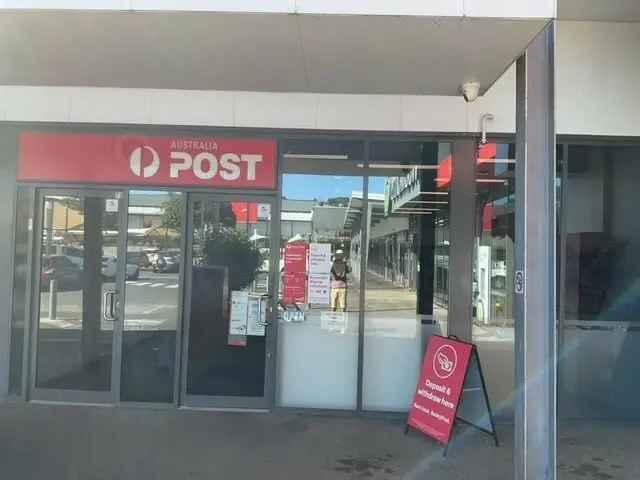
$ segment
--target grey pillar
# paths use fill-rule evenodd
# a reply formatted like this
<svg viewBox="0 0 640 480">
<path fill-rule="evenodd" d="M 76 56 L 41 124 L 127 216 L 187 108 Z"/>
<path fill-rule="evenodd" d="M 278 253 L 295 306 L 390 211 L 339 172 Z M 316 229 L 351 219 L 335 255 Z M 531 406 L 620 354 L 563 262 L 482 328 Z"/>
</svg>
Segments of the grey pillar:
<svg viewBox="0 0 640 480">
<path fill-rule="evenodd" d="M 476 141 L 472 139 L 466 139 L 453 142 L 453 172 L 450 193 L 450 230 L 449 234 L 450 242 L 448 334 L 455 335 L 464 340 L 471 340 L 472 328 L 472 293 L 473 282 L 472 273 L 474 233 L 475 200 L 476 196 L 475 181 L 476 155 Z"/>
<path fill-rule="evenodd" d="M 551 22 L 536 38 L 517 62 L 516 159 L 516 286 L 520 271 L 524 280 L 516 290 L 515 304 L 516 308 L 515 337 L 517 392 L 515 426 L 515 480 L 552 480 L 556 478 L 556 340 L 555 317 L 555 165 L 554 82 L 554 51 L 555 23 Z"/>
<path fill-rule="evenodd" d="M 14 234 L 15 193 L 16 189 L 17 130 L 12 127 L 1 127 L 0 132 L 0 151 L 3 155 L 0 159 L 0 203 L 3 207 L 0 211 L 0 257 L 0 269 L 3 273 L 0 277 L 0 317 L 0 399 L 7 395 L 9 387 L 10 343 L 11 333 L 13 272 Z M 20 352 L 21 346 L 14 346 L 15 350 Z"/>
</svg>

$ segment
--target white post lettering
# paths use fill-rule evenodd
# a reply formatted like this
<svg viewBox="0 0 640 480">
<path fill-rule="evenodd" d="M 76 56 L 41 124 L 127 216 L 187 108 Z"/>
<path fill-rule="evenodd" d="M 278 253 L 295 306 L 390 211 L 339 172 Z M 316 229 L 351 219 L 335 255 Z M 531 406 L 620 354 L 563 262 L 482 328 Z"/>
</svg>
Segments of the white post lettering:
<svg viewBox="0 0 640 480">
<path fill-rule="evenodd" d="M 256 154 L 241 154 L 241 160 L 247 162 L 247 180 L 252 181 L 256 179 L 256 164 L 262 162 L 263 158 L 262 155 Z"/>
<path fill-rule="evenodd" d="M 220 166 L 222 169 L 219 175 L 224 179 L 230 181 L 236 181 L 240 176 L 240 168 L 239 166 L 240 158 L 237 154 L 231 153 L 224 153 L 220 158 Z"/>
<path fill-rule="evenodd" d="M 201 152 L 195 156 L 194 160 L 193 169 L 194 173 L 198 178 L 207 180 L 212 178 L 216 175 L 218 168 L 218 163 L 216 157 L 212 154 L 208 152 Z M 209 164 L 209 168 L 205 171 L 203 165 L 206 160 Z"/>
<path fill-rule="evenodd" d="M 182 160 L 182 163 L 172 163 L 170 167 L 170 178 L 178 178 L 181 171 L 183 171 L 191 169 L 193 163 L 193 159 L 189 153 L 185 152 L 173 151 L 175 152 L 171 152 L 171 160 Z"/>
</svg>

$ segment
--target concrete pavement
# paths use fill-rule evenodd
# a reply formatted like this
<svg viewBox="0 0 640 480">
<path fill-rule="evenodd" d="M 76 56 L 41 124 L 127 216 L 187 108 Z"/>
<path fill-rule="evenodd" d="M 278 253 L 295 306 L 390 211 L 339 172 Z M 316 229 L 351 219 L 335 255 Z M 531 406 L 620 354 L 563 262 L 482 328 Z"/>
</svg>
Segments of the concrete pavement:
<svg viewBox="0 0 640 480">
<path fill-rule="evenodd" d="M 512 426 L 499 425 L 501 446 L 495 449 L 489 436 L 461 427 L 446 459 L 442 458 L 440 445 L 416 432 L 404 436 L 402 416 L 394 419 L 330 416 L 281 412 L 264 414 L 236 413 L 169 409 L 165 410 L 151 409 L 25 404 L 5 405 L 0 408 L 0 478 L 34 480 L 158 480 L 267 479 L 344 480 L 357 479 L 380 480 L 408 479 L 449 480 L 512 480 Z M 584 422 L 561 425 L 559 443 L 559 479 L 564 480 L 632 480 L 640 478 L 640 464 L 635 445 L 640 433 L 640 425 Z"/>
</svg>

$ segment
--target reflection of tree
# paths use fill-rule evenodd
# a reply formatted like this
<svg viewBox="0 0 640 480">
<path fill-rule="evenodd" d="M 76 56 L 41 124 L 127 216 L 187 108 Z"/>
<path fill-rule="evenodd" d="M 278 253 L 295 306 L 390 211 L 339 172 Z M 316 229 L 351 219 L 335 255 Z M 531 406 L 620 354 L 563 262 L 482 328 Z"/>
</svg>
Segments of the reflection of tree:
<svg viewBox="0 0 640 480">
<path fill-rule="evenodd" d="M 251 284 L 255 278 L 263 261 L 260 251 L 249 239 L 245 233 L 229 227 L 222 227 L 209 232 L 205 241 L 204 252 L 207 265 L 226 266 L 229 273 L 229 289 L 234 290 L 240 290 Z"/>
<path fill-rule="evenodd" d="M 175 195 L 170 195 L 170 198 L 161 205 L 162 211 L 161 225 L 166 228 L 170 228 L 178 231 L 181 229 L 183 208 L 182 203 L 182 197 Z"/>
</svg>

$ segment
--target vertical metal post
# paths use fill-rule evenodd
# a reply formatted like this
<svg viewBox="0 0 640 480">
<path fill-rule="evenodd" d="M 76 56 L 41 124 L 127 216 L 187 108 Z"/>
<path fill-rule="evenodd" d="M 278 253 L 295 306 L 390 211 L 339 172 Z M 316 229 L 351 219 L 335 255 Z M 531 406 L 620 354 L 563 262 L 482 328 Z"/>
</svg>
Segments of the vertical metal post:
<svg viewBox="0 0 640 480">
<path fill-rule="evenodd" d="M 450 195 L 450 236 L 449 296 L 448 329 L 448 334 L 456 336 L 464 340 L 471 340 L 472 324 L 473 272 L 472 274 L 475 203 L 476 194 L 475 185 L 476 141 L 472 139 L 456 140 L 453 145 L 453 171 Z"/>
<path fill-rule="evenodd" d="M 364 362 L 366 361 L 364 353 L 365 347 L 366 297 L 366 278 L 368 262 L 368 243 L 371 220 L 370 208 L 368 199 L 369 189 L 369 178 L 370 142 L 366 141 L 364 145 L 364 157 L 366 169 L 366 174 L 362 176 L 363 186 L 363 199 L 361 214 L 360 236 L 361 240 L 360 252 L 360 272 L 359 285 L 360 289 L 358 316 L 358 335 L 357 386 L 356 411 L 360 413 L 363 409 L 364 393 Z M 363 220 L 366 224 L 362 224 Z"/>
<path fill-rule="evenodd" d="M 516 103 L 516 277 L 521 279 L 515 300 L 516 312 L 515 330 L 516 380 L 517 385 L 514 452 L 516 480 L 554 480 L 556 476 L 556 355 L 555 300 L 555 165 L 554 54 L 555 23 L 551 21 L 529 46 L 517 62 Z"/>
<path fill-rule="evenodd" d="M 15 246 L 14 242 L 15 230 L 16 175 L 18 136 L 13 128 L 3 126 L 0 135 L 0 149 L 3 153 L 3 157 L 0 163 L 0 202 L 3 207 L 0 213 L 0 230 L 3 234 L 0 238 L 0 271 L 4 272 L 0 279 L 0 303 L 3 307 L 0 313 L 0 399 L 4 398 L 9 391 L 10 348 L 19 348 L 10 345 L 12 320 L 13 284 L 13 266 L 15 254 Z"/>
<path fill-rule="evenodd" d="M 56 320 L 57 318 L 58 283 L 57 279 L 51 279 L 49 282 L 49 297 L 48 308 L 49 320 Z"/>
</svg>

